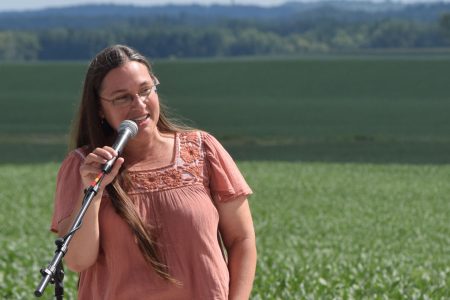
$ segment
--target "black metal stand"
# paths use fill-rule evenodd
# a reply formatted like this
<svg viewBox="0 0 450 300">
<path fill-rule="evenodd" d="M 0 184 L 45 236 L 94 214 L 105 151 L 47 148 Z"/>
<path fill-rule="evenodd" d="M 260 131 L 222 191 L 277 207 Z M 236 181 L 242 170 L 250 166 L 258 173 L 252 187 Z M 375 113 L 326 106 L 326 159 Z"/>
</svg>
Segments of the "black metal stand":
<svg viewBox="0 0 450 300">
<path fill-rule="evenodd" d="M 55 298 L 58 300 L 62 300 L 64 297 L 64 281 L 63 283 L 64 275 L 64 271 L 62 262 L 57 266 L 54 278 L 55 288 Z"/>
<path fill-rule="evenodd" d="M 89 188 L 85 190 L 85 195 L 80 210 L 67 234 L 63 237 L 59 238 L 55 241 L 57 248 L 54 256 L 47 268 L 39 270 L 43 277 L 41 280 L 34 293 L 35 297 L 40 297 L 49 283 L 55 284 L 55 295 L 56 299 L 63 299 L 64 291 L 63 283 L 64 273 L 62 263 L 62 259 L 66 253 L 70 242 L 74 234 L 81 226 L 83 218 L 92 200 L 95 196 L 106 173 L 105 172 L 101 172 L 94 181 Z"/>
</svg>

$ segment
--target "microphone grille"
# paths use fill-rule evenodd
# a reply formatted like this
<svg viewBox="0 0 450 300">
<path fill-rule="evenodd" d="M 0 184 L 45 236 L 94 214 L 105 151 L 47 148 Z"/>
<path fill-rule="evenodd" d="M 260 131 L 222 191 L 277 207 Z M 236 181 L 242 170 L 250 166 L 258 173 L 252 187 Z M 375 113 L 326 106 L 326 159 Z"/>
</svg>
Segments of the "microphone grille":
<svg viewBox="0 0 450 300">
<path fill-rule="evenodd" d="M 138 126 L 137 125 L 134 121 L 129 120 L 126 120 L 122 121 L 119 127 L 118 132 L 120 132 L 124 130 L 129 130 L 131 134 L 131 137 L 133 137 L 137 134 L 138 130 Z"/>
</svg>

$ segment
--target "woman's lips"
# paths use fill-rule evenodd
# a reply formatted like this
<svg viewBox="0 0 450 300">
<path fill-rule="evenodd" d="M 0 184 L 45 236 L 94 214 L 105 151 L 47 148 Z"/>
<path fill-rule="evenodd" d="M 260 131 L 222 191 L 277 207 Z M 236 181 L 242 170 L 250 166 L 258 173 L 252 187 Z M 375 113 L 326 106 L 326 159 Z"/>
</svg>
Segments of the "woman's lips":
<svg viewBox="0 0 450 300">
<path fill-rule="evenodd" d="M 142 125 L 145 121 L 149 120 L 150 116 L 151 115 L 147 114 L 145 115 L 144 115 L 140 117 L 132 119 L 135 122 L 139 125 Z"/>
</svg>

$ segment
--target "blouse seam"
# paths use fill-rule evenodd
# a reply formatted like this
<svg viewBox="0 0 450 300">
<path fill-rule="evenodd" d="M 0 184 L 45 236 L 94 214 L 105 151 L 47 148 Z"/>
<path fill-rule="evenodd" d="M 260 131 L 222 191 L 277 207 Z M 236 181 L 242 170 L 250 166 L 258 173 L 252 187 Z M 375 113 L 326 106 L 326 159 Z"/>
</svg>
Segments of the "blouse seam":
<svg viewBox="0 0 450 300">
<path fill-rule="evenodd" d="M 251 195 L 252 193 L 251 189 L 244 188 L 244 189 L 239 190 L 232 193 L 220 195 L 216 191 L 216 198 L 217 196 L 221 199 L 220 200 L 224 201 L 234 199 L 244 195 L 247 196 Z"/>
<path fill-rule="evenodd" d="M 82 148 L 78 148 L 73 151 L 80 156 L 80 158 L 84 160 L 86 157 L 84 153 L 80 150 Z"/>
<path fill-rule="evenodd" d="M 142 194 L 155 193 L 167 191 L 177 189 L 194 186 L 203 186 L 203 183 L 201 182 L 194 182 L 188 184 L 170 187 L 166 187 L 158 189 L 152 190 L 142 190 L 136 191 L 136 190 L 128 192 L 129 195 L 138 195 Z"/>
</svg>

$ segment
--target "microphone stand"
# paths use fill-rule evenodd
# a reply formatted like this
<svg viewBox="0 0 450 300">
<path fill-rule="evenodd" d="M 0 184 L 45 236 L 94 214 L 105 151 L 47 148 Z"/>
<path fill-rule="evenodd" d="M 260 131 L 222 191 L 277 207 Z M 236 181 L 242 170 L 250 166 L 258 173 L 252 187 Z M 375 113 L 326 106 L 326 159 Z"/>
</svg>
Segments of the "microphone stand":
<svg viewBox="0 0 450 300">
<path fill-rule="evenodd" d="M 98 192 L 98 190 L 103 179 L 108 170 L 102 170 L 89 187 L 85 191 L 85 193 L 80 210 L 67 234 L 63 237 L 56 239 L 55 243 L 57 247 L 55 254 L 49 265 L 45 269 L 41 269 L 40 272 L 43 278 L 41 280 L 34 293 L 35 297 L 41 297 L 45 289 L 49 283 L 55 284 L 55 296 L 57 300 L 63 299 L 64 291 L 63 281 L 64 277 L 64 272 L 62 264 L 62 259 L 66 254 L 69 244 L 75 233 L 81 226 L 83 218 L 92 200 Z"/>
<path fill-rule="evenodd" d="M 34 293 L 36 297 L 42 296 L 44 290 L 49 283 L 55 284 L 55 295 L 57 300 L 62 299 L 64 293 L 63 288 L 63 282 L 64 274 L 62 266 L 62 259 L 66 253 L 70 242 L 74 234 L 81 226 L 82 220 L 92 200 L 98 192 L 99 187 L 106 174 L 110 172 L 118 156 L 115 156 L 106 162 L 102 167 L 101 171 L 90 185 L 85 191 L 85 195 L 80 210 L 67 234 L 63 237 L 59 238 L 55 241 L 57 248 L 54 256 L 47 268 L 39 270 L 43 277 L 41 280 Z M 119 125 L 119 136 L 112 147 L 120 154 L 128 139 L 134 137 L 138 131 L 138 126 L 134 121 L 126 120 Z"/>
</svg>

